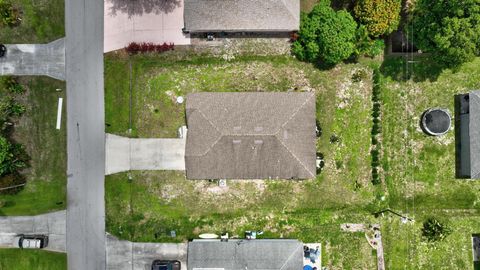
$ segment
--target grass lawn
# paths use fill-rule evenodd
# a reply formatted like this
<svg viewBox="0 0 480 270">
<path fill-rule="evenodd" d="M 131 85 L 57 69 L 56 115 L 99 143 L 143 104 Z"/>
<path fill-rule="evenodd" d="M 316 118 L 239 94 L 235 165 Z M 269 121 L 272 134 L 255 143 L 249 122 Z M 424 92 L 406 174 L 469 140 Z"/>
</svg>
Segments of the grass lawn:
<svg viewBox="0 0 480 270">
<path fill-rule="evenodd" d="M 34 78 L 30 77 L 23 77 L 20 82 L 28 88 L 23 99 L 18 100 L 27 107 L 26 113 L 15 121 L 15 129 L 13 135 L 15 141 L 25 146 L 27 152 L 30 157 L 29 167 L 22 172 L 27 177 L 27 183 L 24 189 L 15 195 L 0 195 L 0 215 L 33 215 L 66 208 L 66 109 L 64 105 L 62 116 L 62 126 L 61 130 L 56 130 L 57 104 L 59 96 L 65 98 L 65 83 L 45 77 Z M 64 90 L 60 92 L 56 92 L 57 87 Z"/>
<path fill-rule="evenodd" d="M 32 269 L 39 270 L 67 270 L 67 255 L 64 253 L 51 252 L 42 250 L 12 249 L 0 249 L 0 270 L 28 270 Z"/>
<path fill-rule="evenodd" d="M 323 133 L 316 148 L 326 156 L 325 170 L 314 180 L 302 181 L 228 181 L 228 191 L 220 190 L 215 182 L 186 180 L 183 173 L 170 171 L 130 172 L 106 177 L 107 230 L 121 238 L 139 241 L 178 242 L 194 238 L 205 232 L 221 233 L 225 231 L 241 236 L 244 230 L 265 230 L 265 237 L 297 238 L 305 242 L 321 242 L 324 246 L 322 263 L 332 269 L 371 269 L 376 267 L 375 256 L 362 234 L 351 234 L 340 232 L 339 225 L 344 222 L 379 223 L 382 228 L 387 269 L 473 269 L 470 235 L 480 232 L 480 183 L 476 181 L 455 180 L 454 175 L 454 130 L 441 137 L 430 137 L 423 134 L 418 124 L 421 113 L 429 107 L 446 107 L 453 113 L 453 94 L 480 88 L 480 58 L 464 65 L 456 72 L 438 69 L 423 57 L 407 67 L 401 58 L 386 58 L 384 62 L 362 60 L 356 64 L 341 64 L 333 69 L 325 71 L 287 56 L 240 56 L 230 61 L 215 58 L 187 55 L 181 57 L 174 53 L 157 56 L 135 56 L 129 60 L 123 54 L 111 54 L 106 57 L 106 106 L 107 132 L 134 137 L 175 137 L 177 128 L 185 123 L 184 106 L 175 104 L 175 97 L 197 91 L 315 91 L 317 95 L 317 117 L 321 122 Z M 380 65 L 384 82 L 380 96 L 382 133 L 379 140 L 382 145 L 381 166 L 382 185 L 371 186 L 370 132 L 372 127 L 371 77 L 372 65 Z M 423 221 L 432 216 L 445 221 L 452 230 L 452 234 L 439 243 L 429 243 L 420 236 Z M 414 223 L 402 224 L 397 216 L 374 217 L 371 213 L 388 207 L 414 218 Z M 132 111 L 129 110 L 130 78 L 132 87 Z M 339 142 L 330 143 L 331 135 L 339 136 Z M 176 230 L 177 238 L 169 237 L 170 230 Z M 128 75 L 131 63 L 132 76 Z"/>
<path fill-rule="evenodd" d="M 19 8 L 23 14 L 21 24 L 15 27 L 2 27 L 0 33 L 0 39 L 2 43 L 47 43 L 64 36 L 64 0 L 14 0 L 13 2 L 15 7 Z"/>
<path fill-rule="evenodd" d="M 385 180 L 387 187 L 387 199 L 389 207 L 403 212 L 418 221 L 413 225 L 401 225 L 396 218 L 394 222 L 386 218 L 384 222 L 384 228 L 390 228 L 385 232 L 386 242 L 387 268 L 396 269 L 415 269 L 472 269 L 473 263 L 470 236 L 480 231 L 480 181 L 455 180 L 455 145 L 453 129 L 444 136 L 432 137 L 424 135 L 419 126 L 420 116 L 427 109 L 431 107 L 447 108 L 453 115 L 454 109 L 453 95 L 459 93 L 464 93 L 480 88 L 480 83 L 477 79 L 480 75 L 480 57 L 470 63 L 464 64 L 456 73 L 448 70 L 441 71 L 429 65 L 429 59 L 421 58 L 415 64 L 409 64 L 408 68 L 398 69 L 404 65 L 402 58 L 392 58 L 385 61 L 383 67 L 387 84 L 381 95 L 383 103 L 383 147 L 384 151 L 383 164 Z M 439 244 L 428 244 L 421 239 L 420 228 L 424 220 L 432 216 L 447 221 L 454 232 Z"/>
<path fill-rule="evenodd" d="M 206 91 L 285 91 L 292 90 L 313 91 L 317 92 L 317 112 L 324 132 L 317 147 L 326 156 L 326 167 L 317 180 L 303 181 L 228 181 L 228 192 L 219 191 L 216 183 L 186 180 L 184 174 L 164 171 L 123 173 L 106 177 L 107 230 L 122 238 L 138 241 L 177 242 L 196 237 L 201 233 L 226 231 L 240 235 L 247 229 L 265 230 L 265 237 L 295 237 L 307 242 L 321 241 L 324 245 L 325 261 L 344 269 L 373 268 L 375 263 L 371 250 L 363 235 L 341 233 L 339 227 L 342 222 L 364 219 L 365 211 L 362 207 L 374 199 L 373 188 L 370 183 L 370 157 L 371 101 L 371 73 L 365 64 L 340 65 L 333 70 L 321 71 L 310 64 L 302 63 L 289 56 L 274 56 L 264 57 L 240 56 L 230 61 L 217 58 L 194 56 L 179 58 L 174 54 L 167 54 L 156 57 L 135 56 L 131 59 L 132 71 L 132 133 L 129 133 L 129 63 L 125 56 L 110 53 L 106 58 L 106 112 L 107 132 L 136 137 L 175 137 L 177 128 L 185 124 L 184 106 L 175 104 L 175 97 L 193 92 Z M 360 82 L 352 82 L 352 76 L 361 70 L 364 77 Z M 341 139 L 338 143 L 330 143 L 330 137 L 333 133 Z M 166 236 L 171 230 L 176 230 L 177 238 Z"/>
</svg>

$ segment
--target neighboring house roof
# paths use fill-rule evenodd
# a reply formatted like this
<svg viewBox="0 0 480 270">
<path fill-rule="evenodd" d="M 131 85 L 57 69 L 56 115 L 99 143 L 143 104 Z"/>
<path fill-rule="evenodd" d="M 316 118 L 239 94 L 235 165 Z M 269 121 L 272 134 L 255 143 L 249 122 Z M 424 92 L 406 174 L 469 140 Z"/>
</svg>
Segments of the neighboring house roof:
<svg viewBox="0 0 480 270">
<path fill-rule="evenodd" d="M 303 269 L 303 247 L 302 243 L 296 240 L 286 239 L 281 239 L 269 240 L 265 239 L 255 240 L 235 240 L 229 239 L 227 243 L 219 240 L 194 240 L 188 244 L 188 257 L 187 262 L 188 270 L 201 269 L 243 270 L 247 269 L 250 270 L 282 270 Z"/>
<path fill-rule="evenodd" d="M 316 150 L 315 123 L 315 93 L 243 92 L 245 93 L 196 93 L 187 95 L 186 111 L 188 128 L 185 157 L 187 179 L 262 179 L 273 178 L 292 179 L 303 179 L 314 178 L 316 174 L 315 154 Z"/>
<path fill-rule="evenodd" d="M 470 158 L 471 178 L 476 179 L 480 179 L 480 91 L 474 91 L 469 93 L 469 103 L 470 119 L 469 123 L 470 139 Z"/>
<path fill-rule="evenodd" d="M 300 17 L 300 0 L 264 0 L 260 1 L 256 0 L 184 0 L 184 12 L 185 30 L 191 32 L 226 31 L 243 31 L 247 32 L 262 31 L 294 31 L 299 29 Z"/>
</svg>

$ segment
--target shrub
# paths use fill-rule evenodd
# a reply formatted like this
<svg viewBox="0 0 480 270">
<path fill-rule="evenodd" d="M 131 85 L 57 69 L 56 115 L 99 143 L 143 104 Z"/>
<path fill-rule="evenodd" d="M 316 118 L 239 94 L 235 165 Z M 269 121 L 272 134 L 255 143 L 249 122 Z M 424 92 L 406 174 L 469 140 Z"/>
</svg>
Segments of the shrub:
<svg viewBox="0 0 480 270">
<path fill-rule="evenodd" d="M 313 9 L 309 14 L 302 14 L 299 35 L 298 39 L 292 44 L 292 52 L 299 60 L 314 62 L 321 61 L 328 65 L 334 65 L 350 57 L 354 51 L 355 45 L 355 33 L 357 25 L 350 14 L 346 10 L 336 11 L 330 7 L 330 1 L 326 0 L 321 0 Z"/>
<path fill-rule="evenodd" d="M 11 93 L 16 94 L 21 94 L 25 92 L 25 88 L 18 82 L 17 78 L 10 76 L 8 77 L 6 77 L 4 81 L 5 88 Z"/>
<path fill-rule="evenodd" d="M 18 25 L 20 21 L 20 13 L 18 9 L 13 6 L 12 2 L 11 2 L 7 0 L 0 0 L 0 20 L 1 18 L 0 24 L 5 25 L 3 26 L 8 26 L 12 27 Z"/>
<path fill-rule="evenodd" d="M 139 43 L 133 42 L 128 45 L 125 49 L 129 54 L 133 54 L 151 52 L 155 52 L 159 53 L 174 49 L 174 44 L 172 43 L 167 44 L 167 43 L 160 44 L 148 43 Z"/>
<path fill-rule="evenodd" d="M 410 17 L 411 33 L 416 46 L 423 51 L 432 53 L 437 61 L 445 67 L 454 68 L 465 62 L 473 60 L 475 56 L 480 54 L 480 10 L 478 0 L 466 0 L 462 1 L 442 0 L 421 0 L 417 1 Z"/>
<path fill-rule="evenodd" d="M 8 174 L 16 173 L 20 169 L 26 167 L 26 164 L 23 157 L 24 153 L 22 146 L 12 144 L 4 137 L 0 135 L 0 176 Z"/>
<path fill-rule="evenodd" d="M 435 218 L 431 217 L 426 220 L 423 224 L 422 233 L 423 237 L 428 241 L 432 242 L 439 241 L 444 239 L 451 233 L 451 229 L 445 224 L 441 223 L 440 221 Z"/>
<path fill-rule="evenodd" d="M 358 0 L 354 8 L 354 13 L 359 23 L 364 25 L 370 35 L 376 37 L 389 34 L 397 29 L 400 21 L 401 1 L 399 0 Z"/>
<path fill-rule="evenodd" d="M 372 39 L 369 35 L 367 28 L 363 25 L 360 25 L 356 32 L 356 48 L 354 53 L 356 57 L 363 56 L 374 57 L 380 55 L 385 50 L 385 45 L 383 39 Z"/>
</svg>

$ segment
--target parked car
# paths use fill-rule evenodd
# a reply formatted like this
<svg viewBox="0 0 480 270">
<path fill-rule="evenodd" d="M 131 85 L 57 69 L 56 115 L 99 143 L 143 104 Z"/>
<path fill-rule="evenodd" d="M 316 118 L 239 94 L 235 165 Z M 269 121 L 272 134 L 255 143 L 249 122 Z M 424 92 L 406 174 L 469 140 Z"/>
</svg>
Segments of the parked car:
<svg viewBox="0 0 480 270">
<path fill-rule="evenodd" d="M 0 44 L 0 57 L 1 57 L 5 56 L 7 49 L 5 45 L 4 44 Z"/>
<path fill-rule="evenodd" d="M 37 249 L 41 249 L 47 247 L 48 243 L 48 236 L 44 235 L 19 235 L 14 238 L 13 246 L 20 248 Z"/>
<path fill-rule="evenodd" d="M 180 270 L 181 268 L 181 264 L 179 261 L 173 260 L 154 260 L 152 264 L 152 270 Z"/>
</svg>

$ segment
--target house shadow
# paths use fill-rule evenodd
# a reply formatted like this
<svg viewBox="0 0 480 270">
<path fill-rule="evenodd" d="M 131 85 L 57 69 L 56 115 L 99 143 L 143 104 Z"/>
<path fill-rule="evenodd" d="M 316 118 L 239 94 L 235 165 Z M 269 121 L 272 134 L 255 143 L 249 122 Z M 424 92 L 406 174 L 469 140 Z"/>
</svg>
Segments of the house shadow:
<svg viewBox="0 0 480 270">
<path fill-rule="evenodd" d="M 114 16 L 118 13 L 126 13 L 129 17 L 152 13 L 156 14 L 165 13 L 171 13 L 177 8 L 181 6 L 182 2 L 181 0 L 106 0 L 111 3 L 111 7 L 109 8 L 110 14 Z"/>
</svg>

